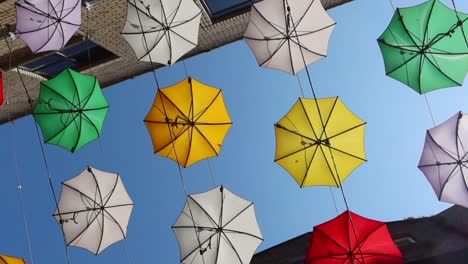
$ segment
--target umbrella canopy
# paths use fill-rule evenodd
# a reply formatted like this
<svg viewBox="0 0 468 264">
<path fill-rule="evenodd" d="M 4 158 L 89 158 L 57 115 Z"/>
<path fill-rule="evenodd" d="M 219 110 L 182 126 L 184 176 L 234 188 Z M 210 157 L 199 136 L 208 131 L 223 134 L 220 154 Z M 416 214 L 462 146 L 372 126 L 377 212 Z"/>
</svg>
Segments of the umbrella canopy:
<svg viewBox="0 0 468 264">
<path fill-rule="evenodd" d="M 257 247 L 263 240 L 263 238 L 256 219 L 254 204 L 234 194 L 222 186 L 213 189 L 207 192 L 188 196 L 187 201 L 183 210 L 173 227 L 175 233 L 179 244 L 181 256 L 181 263 L 200 264 L 213 264 L 217 263 L 230 264 L 242 264 L 249 263 Z"/>
<path fill-rule="evenodd" d="M 134 50 L 138 60 L 160 63 L 166 65 L 174 64 L 182 56 L 197 46 L 198 42 L 198 34 L 201 16 L 201 11 L 195 3 L 191 0 L 156 0 L 152 1 L 146 0 L 128 0 L 127 21 L 121 33 Z"/>
<path fill-rule="evenodd" d="M 276 148 L 275 161 L 290 173 L 301 187 L 316 185 L 339 186 L 353 170 L 366 161 L 365 148 L 364 144 L 365 122 L 351 112 L 338 97 L 317 100 L 300 98 L 286 115 L 275 125 L 276 139 Z"/>
<path fill-rule="evenodd" d="M 16 34 L 29 46 L 33 53 L 45 51 L 56 50 L 61 50 L 80 27 L 81 23 L 81 0 L 19 0 L 16 4 L 17 23 L 16 26 Z"/>
<path fill-rule="evenodd" d="M 26 261 L 21 258 L 12 257 L 0 254 L 0 264 L 26 264 Z"/>
<path fill-rule="evenodd" d="M 306 264 L 386 264 L 396 264 L 403 263 L 403 255 L 395 244 L 391 236 L 385 223 L 365 218 L 350 211 L 346 211 L 337 217 L 327 222 L 314 227 L 310 246 L 305 261 Z"/>
<path fill-rule="evenodd" d="M 386 74 L 391 77 L 407 85 L 420 94 L 426 93 L 437 89 L 462 85 L 463 81 L 468 70 L 468 28 L 465 27 L 468 15 L 450 9 L 438 0 L 430 0 L 422 4 L 412 7 L 397 9 L 388 27 L 378 40 L 379 45 L 384 59 Z"/>
<path fill-rule="evenodd" d="M 294 75 L 308 65 L 326 56 L 330 37 L 336 23 L 327 13 L 319 0 L 265 0 L 253 5 L 250 15 L 250 20 L 244 35 L 244 39 L 252 50 L 260 66 L 277 69 Z"/>
<path fill-rule="evenodd" d="M 96 254 L 98 254 L 112 244 L 126 238 L 127 227 L 133 207 L 133 203 L 126 190 L 119 175 L 112 173 L 102 171 L 89 167 L 79 175 L 67 181 L 62 184 L 62 194 L 57 209 L 53 215 L 62 226 L 67 245 L 84 248 Z"/>
<path fill-rule="evenodd" d="M 457 204 L 468 208 L 468 185 L 467 181 L 468 171 L 468 116 L 461 112 L 459 112 L 443 123 L 427 131 L 423 150 L 418 167 L 424 174 L 430 183 L 440 201 Z"/>
<path fill-rule="evenodd" d="M 46 143 L 58 145 L 74 152 L 100 136 L 105 116 L 106 116 L 109 106 L 102 92 L 96 77 L 82 74 L 70 69 L 66 69 L 54 78 L 41 83 L 41 87 L 38 102 L 33 113 L 36 121 L 41 127 Z"/>
<path fill-rule="evenodd" d="M 189 77 L 183 81 L 170 87 L 159 89 L 152 107 L 144 121 L 152 138 L 155 153 L 167 157 L 176 161 L 183 166 L 187 167 L 196 162 L 210 157 L 219 155 L 220 149 L 226 135 L 232 124 L 230 117 L 225 106 L 223 96 L 221 90 L 201 83 L 196 80 Z"/>
</svg>

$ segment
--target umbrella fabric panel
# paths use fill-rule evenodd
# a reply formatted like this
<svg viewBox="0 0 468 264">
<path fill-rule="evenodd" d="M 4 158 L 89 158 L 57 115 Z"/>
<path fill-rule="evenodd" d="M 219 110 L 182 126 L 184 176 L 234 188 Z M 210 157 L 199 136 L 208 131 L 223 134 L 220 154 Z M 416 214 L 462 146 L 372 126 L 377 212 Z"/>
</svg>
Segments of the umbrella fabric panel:
<svg viewBox="0 0 468 264">
<path fill-rule="evenodd" d="M 26 261 L 20 258 L 13 257 L 9 256 L 3 255 L 0 254 L 0 264 L 26 264 Z"/>
<path fill-rule="evenodd" d="M 328 48 L 328 41 L 336 23 L 328 15 L 324 9 L 320 1 L 310 0 L 287 1 L 279 0 L 271 0 L 269 1 L 264 1 L 254 4 L 251 11 L 250 20 L 245 33 L 244 38 L 256 57 L 257 61 L 260 66 L 272 68 L 295 74 L 301 70 L 306 66 L 326 56 Z"/>
<path fill-rule="evenodd" d="M 131 0 L 128 2 L 127 21 L 122 33 L 123 37 L 127 40 L 134 50 L 138 60 L 150 61 L 166 65 L 172 64 L 185 54 L 197 46 L 199 26 L 201 17 L 201 11 L 195 3 L 191 0 L 181 0 L 175 1 L 161 0 L 148 2 Z"/>
<path fill-rule="evenodd" d="M 16 5 L 17 18 L 16 33 L 20 38 L 24 40 L 34 53 L 37 52 L 62 49 L 69 40 L 79 28 L 81 24 L 81 0 L 66 0 L 56 1 L 44 0 L 28 1 L 20 0 Z"/>
</svg>

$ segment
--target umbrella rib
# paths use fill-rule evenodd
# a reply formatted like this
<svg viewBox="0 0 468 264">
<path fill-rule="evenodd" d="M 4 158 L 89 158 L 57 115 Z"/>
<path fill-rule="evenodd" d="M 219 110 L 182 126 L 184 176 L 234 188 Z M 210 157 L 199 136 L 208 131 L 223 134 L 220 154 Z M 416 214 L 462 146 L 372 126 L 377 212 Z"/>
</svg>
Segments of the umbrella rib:
<svg viewBox="0 0 468 264">
<path fill-rule="evenodd" d="M 193 197 L 189 195 L 190 199 L 207 215 L 214 225 L 214 226 L 219 227 L 219 225 L 206 210 L 194 199 L 193 198 Z"/>
<path fill-rule="evenodd" d="M 426 57 L 431 64 L 436 68 L 447 78 L 451 81 L 460 86 L 462 86 L 462 84 L 456 81 L 445 73 L 440 67 L 432 62 L 432 60 L 430 60 L 424 53 L 424 57 Z"/>
<path fill-rule="evenodd" d="M 95 208 L 91 208 L 89 209 L 85 209 L 73 211 L 69 211 L 63 212 L 62 209 L 60 213 L 55 213 L 51 216 L 57 216 L 69 214 L 74 214 L 78 213 L 89 212 L 95 211 L 97 210 L 92 210 Z M 132 206 L 135 204 L 119 204 L 121 205 L 106 206 L 105 209 L 110 209 L 119 207 Z M 192 227 L 193 229 L 193 226 Z"/>
<path fill-rule="evenodd" d="M 316 133 L 309 116 L 307 113 L 306 109 L 303 103 L 302 99 L 298 100 L 300 101 L 303 111 L 307 119 L 308 123 L 309 124 L 312 131 L 316 139 L 318 140 L 322 137 L 318 137 L 317 133 Z M 321 115 L 320 111 L 318 114 L 320 119 L 322 118 Z M 323 130 L 325 130 L 325 126 L 324 125 Z"/>
<path fill-rule="evenodd" d="M 280 30 L 272 23 L 257 9 L 255 5 L 252 5 L 253 8 L 263 20 L 273 28 L 278 33 L 286 37 L 286 35 Z M 283 5 L 284 7 L 284 4 Z"/>
<path fill-rule="evenodd" d="M 227 229 L 223 228 L 223 233 L 226 232 L 236 233 L 238 234 L 245 235 L 258 239 L 262 241 L 265 240 L 261 237 L 259 237 L 255 235 L 245 232 L 244 232 L 237 230 Z"/>
<path fill-rule="evenodd" d="M 85 109 L 87 105 L 93 96 L 92 96 L 95 91 L 98 87 L 97 82 L 97 78 L 94 76 L 93 75 L 94 81 L 92 87 L 93 87 L 92 89 L 87 96 L 84 97 L 83 100 L 82 108 Z M 105 99 L 106 103 L 107 105 L 107 101 Z M 102 94 L 102 91 L 101 92 Z"/>
<path fill-rule="evenodd" d="M 278 123 L 274 125 L 275 127 L 286 131 L 292 133 L 296 135 L 307 139 L 315 142 L 317 141 L 317 137 L 316 139 L 311 138 L 300 133 L 296 131 L 290 130 L 290 129 L 283 126 Z"/>
<path fill-rule="evenodd" d="M 69 245 L 73 243 L 76 239 L 86 232 L 89 227 L 93 224 L 98 217 L 101 212 L 97 213 L 89 223 L 87 223 L 86 227 L 81 231 L 72 239 L 68 242 L 67 241 L 67 245 Z"/>
<path fill-rule="evenodd" d="M 181 258 L 181 261 L 179 262 L 183 263 L 183 261 L 184 261 L 191 255 L 199 249 L 201 250 L 201 246 L 209 240 L 218 233 L 215 232 L 214 233 L 210 235 L 207 239 L 201 242 L 196 248 L 191 251 L 187 253 L 185 257 Z M 204 263 L 204 259 L 202 255 L 203 264 Z M 193 226 L 192 228 L 194 228 Z M 196 230 L 195 232 L 197 232 Z"/>
<path fill-rule="evenodd" d="M 338 175 L 337 174 L 335 178 L 335 176 L 335 174 L 332 169 L 330 165 L 323 149 L 321 145 L 319 145 L 319 147 L 324 157 L 324 159 L 333 179 L 334 180 L 337 187 L 338 187 L 342 184 L 340 184 L 341 180 L 337 181 L 337 180 L 336 177 L 338 177 L 340 176 Z M 337 173 L 338 174 L 338 170 Z"/>
<path fill-rule="evenodd" d="M 180 131 L 179 134 L 178 134 L 173 137 L 171 137 L 171 139 L 168 143 L 161 147 L 156 150 L 156 152 L 157 152 L 169 146 L 170 145 L 182 136 L 190 127 L 188 125 L 187 127 Z M 166 123 L 164 123 L 168 125 L 168 129 L 170 134 L 172 134 L 172 132 L 170 128 L 170 124 Z"/>
<path fill-rule="evenodd" d="M 411 32 L 410 32 L 405 23 L 403 20 L 403 15 L 402 17 L 399 7 L 397 10 L 399 18 L 401 22 L 401 24 L 408 35 L 409 37 L 415 45 L 419 48 L 421 47 L 416 43 L 416 41 L 413 37 L 413 33 Z M 424 42 L 423 40 L 419 40 L 423 43 L 422 44 L 423 46 Z"/>
<path fill-rule="evenodd" d="M 78 193 L 88 199 L 95 204 L 98 204 L 98 202 L 94 201 L 96 200 L 90 197 L 86 194 L 82 192 L 76 188 L 71 186 L 65 182 L 63 183 L 61 183 L 65 186 Z"/>
<path fill-rule="evenodd" d="M 449 150 L 447 150 L 435 141 L 434 137 L 433 139 L 431 132 L 430 134 L 430 131 L 427 131 L 427 134 L 434 144 L 440 149 L 447 155 L 455 161 L 457 161 L 457 159 L 453 156 L 451 155 L 453 154 L 457 154 L 455 153 L 449 153 Z"/>
<path fill-rule="evenodd" d="M 97 250 L 96 249 L 95 255 L 98 255 L 100 252 L 101 247 L 104 235 L 104 226 L 105 220 L 104 215 L 104 211 L 100 211 L 100 213 L 102 217 L 101 220 L 102 218 L 102 224 L 99 226 L 101 230 L 101 234 L 100 239 Z M 99 220 L 98 223 L 99 225 Z"/>
<path fill-rule="evenodd" d="M 323 126 L 323 130 L 321 136 L 320 134 L 320 138 L 322 138 L 322 136 L 326 136 L 324 137 L 328 139 L 332 138 L 327 136 L 329 135 L 326 134 L 326 129 L 331 118 L 333 113 L 334 113 L 335 108 L 338 101 L 338 97 L 335 97 L 335 101 L 333 103 L 332 108 L 331 108 L 326 121 L 323 124 L 323 121 L 321 121 Z M 322 120 L 322 119 L 320 110 L 318 113 L 320 120 Z M 319 111 L 318 103 L 316 98 L 315 101 L 317 105 L 317 111 L 318 109 Z M 336 134 L 335 136 L 337 136 Z M 305 109 L 304 110 L 305 112 Z"/>
<path fill-rule="evenodd" d="M 193 108 L 193 104 L 192 107 L 192 115 L 193 115 L 191 120 L 193 120 L 193 122 L 197 122 L 206 112 L 213 104 L 219 96 L 221 94 L 221 90 L 218 90 L 218 92 L 207 106 L 202 109 L 199 113 L 195 114 Z M 193 103 L 193 89 L 191 84 L 191 95 L 192 105 Z"/>
<path fill-rule="evenodd" d="M 358 159 L 362 161 L 367 162 L 367 159 L 363 158 L 357 156 L 344 151 L 330 146 L 326 146 L 331 149 L 342 153 L 352 157 Z"/>
<path fill-rule="evenodd" d="M 328 139 L 331 139 L 346 133 L 350 131 L 365 125 L 368 123 L 366 122 L 364 122 L 351 128 L 347 129 L 332 136 L 328 137 Z"/>
<path fill-rule="evenodd" d="M 72 119 L 66 124 L 63 124 L 63 128 L 62 128 L 53 135 L 50 137 L 49 137 L 44 141 L 47 143 L 51 140 L 58 136 L 59 135 L 63 132 L 69 127 L 67 126 L 70 126 L 72 122 L 74 122 L 78 116 L 79 115 L 74 115 Z"/>
<path fill-rule="evenodd" d="M 357 244 L 352 251 L 353 252 L 357 249 L 362 247 L 369 237 L 378 230 L 383 227 L 385 227 L 385 223 L 381 223 L 381 224 L 370 232 L 364 237 L 360 240 L 362 241 L 357 242 Z M 361 251 L 360 248 L 359 251 Z"/>
<path fill-rule="evenodd" d="M 108 216 L 105 217 L 107 218 L 115 223 L 119 228 L 122 234 L 123 239 L 126 239 L 126 235 L 122 227 L 114 217 L 105 209 L 104 209 L 102 213 L 104 214 L 102 215 L 106 215 L 103 213 L 107 213 Z"/>
<path fill-rule="evenodd" d="M 310 161 L 307 165 L 306 169 L 305 174 L 302 181 L 300 186 L 301 188 L 304 187 L 305 182 L 308 175 L 308 173 L 312 164 L 318 149 L 318 146 L 317 146 L 314 151 L 311 158 L 310 157 Z M 305 162 L 307 162 L 306 157 L 305 158 Z M 306 156 L 306 152 L 305 155 L 303 156 Z"/>
<path fill-rule="evenodd" d="M 450 173 L 449 173 L 447 178 L 445 180 L 440 189 L 440 193 L 438 195 L 437 193 L 438 199 L 439 200 L 441 200 L 443 192 L 445 188 L 445 187 L 451 179 L 452 179 L 455 172 L 458 167 L 459 166 L 454 166 Z M 439 185 L 440 183 L 440 170 L 438 173 L 439 181 Z M 461 171 L 461 168 L 460 169 Z"/>
<path fill-rule="evenodd" d="M 250 204 L 245 207 L 245 208 L 241 210 L 229 220 L 221 226 L 222 225 L 220 225 L 223 229 L 228 225 L 236 218 L 246 211 L 249 208 L 253 205 L 252 201 Z"/>
<path fill-rule="evenodd" d="M 300 152 L 308 149 L 309 148 L 320 145 L 318 144 L 312 144 L 314 145 L 310 145 L 306 147 L 299 149 L 293 152 L 281 157 L 274 160 L 276 162 L 283 159 L 291 156 Z"/>
<path fill-rule="evenodd" d="M 195 129 L 203 138 L 208 144 L 212 150 L 216 155 L 217 157 L 219 154 L 211 143 L 205 135 L 200 131 L 196 125 L 192 127 L 192 134 L 193 132 L 193 128 L 195 128 Z"/>
<path fill-rule="evenodd" d="M 314 229 L 314 232 L 316 232 L 320 233 L 329 239 L 335 244 L 343 250 L 343 251 L 348 252 L 348 248 L 347 250 L 343 245 L 340 244 L 334 239 L 329 235 L 323 231 L 319 229 Z"/>
<path fill-rule="evenodd" d="M 190 118 L 177 106 L 178 105 L 174 103 L 162 90 L 161 88 L 160 90 L 159 90 L 162 95 L 175 107 L 182 116 L 182 118 L 186 120 L 190 120 Z M 161 98 L 161 104 L 164 105 L 163 101 L 162 100 Z M 166 117 L 167 117 L 166 113 L 164 112 Z"/>
<path fill-rule="evenodd" d="M 243 264 L 243 262 L 239 254 L 234 246 L 230 240 L 226 235 L 224 232 L 225 231 L 221 231 L 220 237 L 220 241 L 222 236 L 224 237 L 226 241 L 234 252 L 239 260 L 241 264 Z"/>
<path fill-rule="evenodd" d="M 65 100 L 65 101 L 69 103 L 72 108 L 78 109 L 78 108 L 74 103 L 64 96 L 57 91 L 56 91 L 45 82 L 41 82 L 42 86 L 48 89 L 61 98 Z M 46 104 L 48 104 L 47 102 Z"/>
</svg>

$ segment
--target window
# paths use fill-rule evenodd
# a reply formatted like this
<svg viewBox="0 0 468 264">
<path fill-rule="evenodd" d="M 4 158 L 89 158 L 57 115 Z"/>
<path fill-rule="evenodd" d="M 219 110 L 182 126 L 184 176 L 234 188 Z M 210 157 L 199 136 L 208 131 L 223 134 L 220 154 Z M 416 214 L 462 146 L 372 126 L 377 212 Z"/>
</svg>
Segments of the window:
<svg viewBox="0 0 468 264">
<path fill-rule="evenodd" d="M 220 21 L 239 14 L 248 11 L 253 2 L 258 2 L 261 0 L 205 0 L 201 2 L 203 2 L 205 7 L 210 15 L 212 21 Z"/>
<path fill-rule="evenodd" d="M 395 244 L 400 248 L 411 245 L 417 242 L 411 237 L 409 236 L 402 236 L 395 239 L 394 240 Z"/>
<path fill-rule="evenodd" d="M 52 77 L 56 75 L 66 68 L 71 68 L 77 70 L 83 70 L 89 68 L 90 64 L 95 65 L 103 63 L 111 60 L 117 58 L 117 56 L 111 52 L 90 40 L 86 40 L 74 45 L 64 48 L 64 49 L 42 57 L 21 65 L 20 68 L 48 77 Z M 88 49 L 89 51 L 89 57 L 88 54 Z"/>
</svg>

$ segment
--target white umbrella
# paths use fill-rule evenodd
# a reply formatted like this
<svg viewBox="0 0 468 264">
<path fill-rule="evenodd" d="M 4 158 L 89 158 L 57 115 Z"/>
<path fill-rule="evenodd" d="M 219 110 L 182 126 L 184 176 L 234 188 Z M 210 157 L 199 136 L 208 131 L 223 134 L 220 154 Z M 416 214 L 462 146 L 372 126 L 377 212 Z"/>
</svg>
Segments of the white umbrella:
<svg viewBox="0 0 468 264">
<path fill-rule="evenodd" d="M 424 148 L 421 157 L 418 167 L 425 175 L 437 195 L 439 200 L 442 201 L 468 207 L 468 115 L 459 112 L 448 120 L 438 126 L 431 129 L 427 130 Z"/>
<path fill-rule="evenodd" d="M 256 57 L 259 65 L 263 67 L 267 67 L 276 69 L 290 73 L 294 75 L 308 65 L 326 56 L 328 48 L 329 39 L 336 23 L 327 13 L 323 7 L 320 0 L 265 0 L 253 5 L 250 15 L 250 21 L 244 35 L 244 38 Z"/>
<path fill-rule="evenodd" d="M 245 264 L 249 263 L 258 245 L 264 240 L 257 222 L 253 203 L 237 196 L 225 188 L 221 186 L 207 192 L 188 196 L 187 202 L 181 214 L 172 228 L 175 232 L 179 244 L 181 256 L 181 263 L 202 264 L 220 263 L 227 264 Z"/>
<path fill-rule="evenodd" d="M 197 46 L 198 42 L 198 34 L 201 16 L 201 11 L 195 3 L 191 0 L 128 0 L 127 19 L 126 23 L 121 33 L 134 50 L 138 60 L 160 63 L 166 65 L 174 64 L 182 56 Z"/>
<path fill-rule="evenodd" d="M 54 216 L 62 226 L 67 245 L 81 247 L 98 254 L 112 244 L 126 238 L 127 227 L 133 207 L 133 202 L 129 196 L 118 174 L 101 171 L 91 167 L 89 167 L 79 175 L 63 183 L 61 198 Z"/>
</svg>

